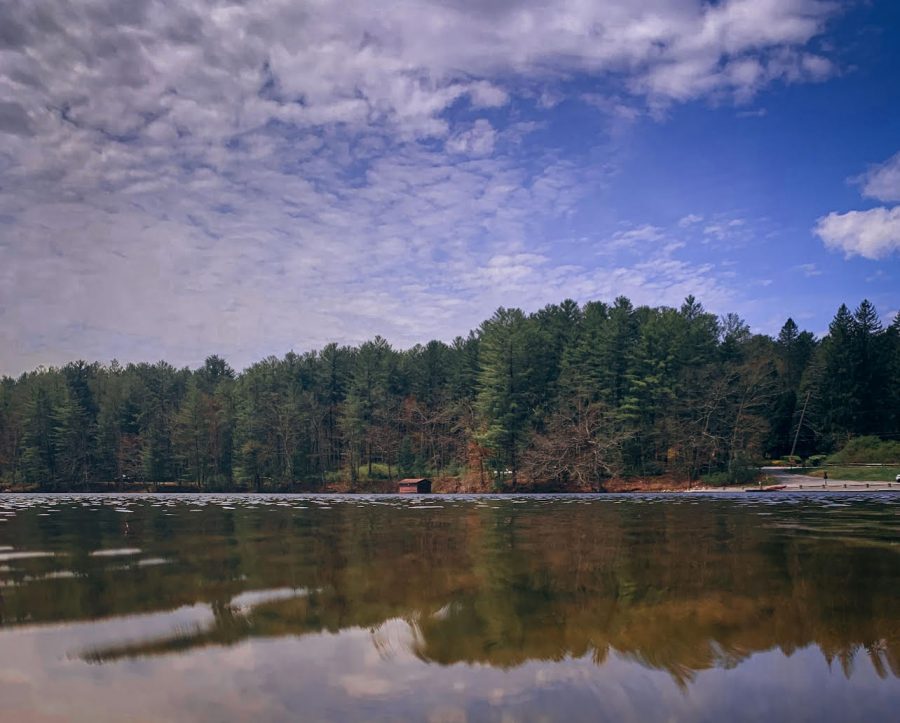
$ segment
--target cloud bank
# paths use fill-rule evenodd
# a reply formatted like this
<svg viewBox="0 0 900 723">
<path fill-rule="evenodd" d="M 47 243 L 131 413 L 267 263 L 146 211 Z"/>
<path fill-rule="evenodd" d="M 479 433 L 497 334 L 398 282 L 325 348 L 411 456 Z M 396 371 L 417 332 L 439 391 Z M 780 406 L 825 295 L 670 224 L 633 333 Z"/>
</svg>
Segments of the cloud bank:
<svg viewBox="0 0 900 723">
<path fill-rule="evenodd" d="M 596 160 L 597 139 L 587 139 L 583 158 L 528 142 L 541 125 L 540 111 L 567 97 L 567 84 L 580 77 L 600 79 L 615 91 L 614 115 L 627 120 L 692 99 L 742 103 L 771 83 L 817 81 L 835 72 L 831 61 L 812 47 L 838 6 L 820 0 L 673 0 L 392 2 L 258 0 L 248 3 L 207 0 L 86 0 L 77 3 L 13 0 L 0 4 L 0 373 L 76 357 L 167 358 L 191 364 L 219 350 L 241 365 L 267 353 L 383 334 L 400 345 L 463 332 L 500 304 L 534 306 L 560 298 L 632 293 L 639 302 L 675 303 L 709 271 L 680 259 L 660 240 L 645 261 L 570 262 L 577 249 L 553 234 L 606 181 L 610 168 Z"/>
</svg>

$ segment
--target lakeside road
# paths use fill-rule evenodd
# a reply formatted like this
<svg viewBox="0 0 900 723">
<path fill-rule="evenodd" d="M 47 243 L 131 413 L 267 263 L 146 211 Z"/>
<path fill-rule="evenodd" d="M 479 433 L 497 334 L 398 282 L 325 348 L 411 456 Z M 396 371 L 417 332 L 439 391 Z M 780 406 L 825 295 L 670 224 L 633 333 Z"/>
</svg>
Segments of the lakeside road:
<svg viewBox="0 0 900 723">
<path fill-rule="evenodd" d="M 788 469 L 780 467 L 762 467 L 762 472 L 774 479 L 769 484 L 785 485 L 785 491 L 828 491 L 832 492 L 847 491 L 900 491 L 900 483 L 888 480 L 884 481 L 858 481 L 835 479 L 824 480 L 819 477 L 791 473 Z"/>
</svg>

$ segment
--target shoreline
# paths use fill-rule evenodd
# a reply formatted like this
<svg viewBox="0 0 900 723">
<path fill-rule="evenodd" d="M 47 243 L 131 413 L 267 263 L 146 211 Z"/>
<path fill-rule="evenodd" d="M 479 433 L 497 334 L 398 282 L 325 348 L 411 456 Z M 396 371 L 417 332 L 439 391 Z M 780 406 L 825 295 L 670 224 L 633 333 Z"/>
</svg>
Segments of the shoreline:
<svg viewBox="0 0 900 723">
<path fill-rule="evenodd" d="M 462 495 L 513 496 L 546 495 L 566 495 L 719 494 L 823 492 L 839 493 L 900 491 L 900 480 L 869 481 L 834 479 L 824 480 L 820 477 L 793 473 L 784 468 L 764 467 L 755 484 L 739 484 L 727 486 L 712 486 L 666 476 L 658 478 L 615 478 L 608 480 L 602 489 L 578 489 L 537 485 L 503 489 L 490 489 L 483 483 L 456 477 L 434 478 L 431 496 Z M 61 489 L 53 489 L 0 487 L 0 496 L 7 494 L 90 494 L 135 495 L 149 494 L 172 495 L 197 494 L 210 495 L 296 495 L 349 496 L 398 495 L 395 480 L 368 481 L 368 489 L 352 489 L 348 482 L 331 483 L 320 489 L 302 489 L 288 485 L 272 489 L 205 489 L 172 481 L 155 483 L 128 483 L 124 484 L 95 482 L 80 488 L 74 486 Z"/>
<path fill-rule="evenodd" d="M 262 491 L 234 490 L 230 491 L 186 489 L 172 490 L 135 489 L 125 490 L 16 490 L 6 489 L 0 490 L 0 500 L 5 496 L 74 495 L 95 496 L 241 496 L 278 497 L 287 496 L 310 497 L 397 497 L 414 499 L 424 497 L 487 497 L 592 496 L 626 496 L 659 495 L 673 496 L 688 495 L 765 495 L 818 493 L 841 494 L 887 492 L 900 493 L 900 483 L 878 483 L 840 482 L 836 481 L 827 485 L 798 484 L 772 489 L 748 486 L 718 487 L 704 487 L 698 486 L 682 489 L 665 489 L 586 491 L 554 490 L 464 491 L 446 491 L 415 494 L 379 491 L 293 491 L 285 490 Z"/>
</svg>

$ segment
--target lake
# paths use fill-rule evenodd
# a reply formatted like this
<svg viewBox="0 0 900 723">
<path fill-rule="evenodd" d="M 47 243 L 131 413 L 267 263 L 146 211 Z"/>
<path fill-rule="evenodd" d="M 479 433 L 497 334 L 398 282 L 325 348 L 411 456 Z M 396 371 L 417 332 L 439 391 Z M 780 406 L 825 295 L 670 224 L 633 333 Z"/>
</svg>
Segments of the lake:
<svg viewBox="0 0 900 723">
<path fill-rule="evenodd" d="M 775 495 L 397 497 L 93 495 L 0 496 L 0 720 L 5 721 L 489 721 L 893 721 L 900 701 L 900 498 L 892 495 Z"/>
</svg>

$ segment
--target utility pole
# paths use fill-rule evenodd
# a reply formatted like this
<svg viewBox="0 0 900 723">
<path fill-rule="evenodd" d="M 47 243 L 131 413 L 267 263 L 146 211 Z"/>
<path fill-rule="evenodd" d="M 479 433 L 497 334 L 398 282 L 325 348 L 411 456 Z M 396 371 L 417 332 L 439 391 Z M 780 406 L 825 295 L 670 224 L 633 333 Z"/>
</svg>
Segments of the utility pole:
<svg viewBox="0 0 900 723">
<path fill-rule="evenodd" d="M 808 390 L 804 404 L 801 412 L 801 416 L 798 425 L 794 438 L 790 454 L 790 457 L 793 458 L 795 452 L 798 439 L 807 407 L 811 392 L 811 390 Z"/>
</svg>

